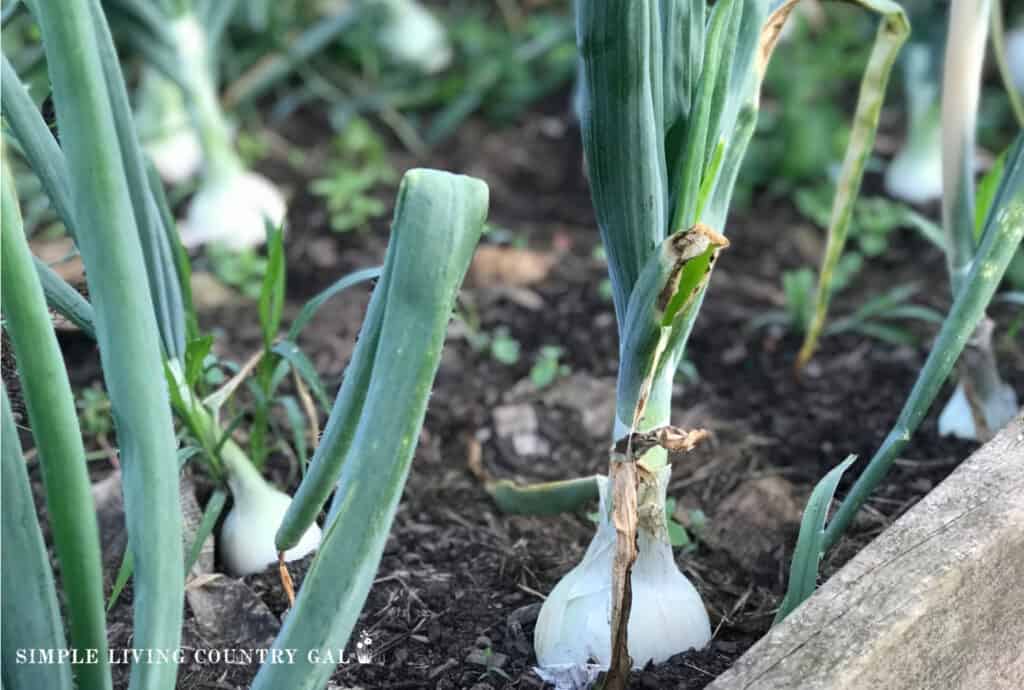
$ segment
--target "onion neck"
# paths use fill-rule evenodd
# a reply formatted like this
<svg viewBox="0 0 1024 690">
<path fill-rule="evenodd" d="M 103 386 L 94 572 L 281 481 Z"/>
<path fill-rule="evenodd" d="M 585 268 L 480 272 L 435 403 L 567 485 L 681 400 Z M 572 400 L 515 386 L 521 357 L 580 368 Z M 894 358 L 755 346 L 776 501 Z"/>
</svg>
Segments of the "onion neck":
<svg viewBox="0 0 1024 690">
<path fill-rule="evenodd" d="M 640 466 L 638 493 L 638 525 L 644 536 L 640 543 L 652 538 L 668 542 L 665 511 L 667 480 L 659 483 L 658 478 L 668 465 L 668 452 L 663 448 L 656 446 L 646 451 L 637 461 Z M 675 366 L 665 366 L 652 383 L 646 406 L 637 426 L 636 432 L 650 431 L 671 424 L 672 392 Z M 630 433 L 630 425 L 617 417 L 615 424 L 614 437 L 618 440 Z"/>
<path fill-rule="evenodd" d="M 244 168 L 232 145 L 232 130 L 220 106 L 206 34 L 194 13 L 188 11 L 173 21 L 172 32 L 177 40 L 177 47 L 183 74 L 186 80 L 186 96 L 204 154 L 204 176 L 207 183 L 214 184 L 221 183 L 242 172 Z"/>
<path fill-rule="evenodd" d="M 675 366 L 664 366 L 660 375 L 652 383 L 646 406 L 635 431 L 640 432 L 650 431 L 670 424 L 671 416 L 672 394 Z M 658 446 L 646 451 L 639 461 L 647 470 L 654 472 L 667 464 L 668 459 L 667 452 Z M 631 431 L 631 420 L 624 420 L 617 415 L 612 436 L 615 441 L 628 435 Z"/>
<path fill-rule="evenodd" d="M 148 66 L 143 68 L 139 88 L 139 102 L 137 122 L 140 126 L 140 135 L 145 140 L 157 140 L 167 138 L 191 126 L 180 87 L 154 68 Z"/>
</svg>

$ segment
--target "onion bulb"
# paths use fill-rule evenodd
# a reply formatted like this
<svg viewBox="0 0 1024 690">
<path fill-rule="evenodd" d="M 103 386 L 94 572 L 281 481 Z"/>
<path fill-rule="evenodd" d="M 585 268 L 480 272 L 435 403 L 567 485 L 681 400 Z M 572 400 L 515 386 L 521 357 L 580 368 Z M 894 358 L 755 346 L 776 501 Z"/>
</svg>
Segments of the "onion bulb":
<svg viewBox="0 0 1024 690">
<path fill-rule="evenodd" d="M 951 435 L 961 439 L 974 441 L 985 440 L 979 437 L 974 417 L 962 382 L 957 385 L 953 395 L 940 414 L 938 424 L 940 435 L 947 436 Z M 1014 417 L 1018 408 L 1017 396 L 1009 385 L 999 382 L 996 391 L 980 403 L 987 428 L 993 432 L 1002 428 Z"/>
<path fill-rule="evenodd" d="M 611 523 L 607 477 L 598 477 L 600 500 L 598 529 L 582 561 L 559 582 L 543 604 L 535 629 L 534 644 L 538 662 L 538 673 L 559 690 L 572 690 L 588 687 L 610 663 L 611 574 L 615 551 L 616 531 Z M 664 507 L 670 467 L 664 466 L 653 474 L 649 492 L 640 497 L 640 517 L 638 535 L 638 555 L 631 574 L 632 603 L 627 632 L 628 649 L 634 668 L 642 668 L 650 662 L 659 663 L 680 652 L 705 646 L 711 638 L 709 619 L 699 594 L 677 567 L 668 538 Z"/>
<path fill-rule="evenodd" d="M 255 173 L 240 170 L 226 177 L 213 179 L 203 184 L 192 198 L 185 218 L 181 225 L 181 238 L 184 245 L 191 248 L 202 244 L 215 242 L 231 249 L 238 250 L 260 246 L 266 241 L 266 223 L 279 227 L 284 220 L 286 211 L 285 201 L 278 189 L 265 178 Z"/>
<path fill-rule="evenodd" d="M 259 572 L 278 561 L 278 553 L 275 544 L 275 535 L 292 500 L 288 495 L 268 484 L 247 459 L 239 458 L 237 462 L 230 462 L 228 482 L 234 502 L 220 529 L 218 546 L 221 559 L 229 574 L 239 577 Z M 306 532 L 297 545 L 285 553 L 285 561 L 292 561 L 300 559 L 318 548 L 321 538 L 321 529 L 314 523 Z"/>
<path fill-rule="evenodd" d="M 451 61 L 453 52 L 447 36 L 446 29 L 432 13 L 414 0 L 375 0 L 384 6 L 385 16 L 377 34 L 377 39 L 382 50 L 397 62 L 414 67 L 427 74 L 436 73 L 446 68 Z"/>
<path fill-rule="evenodd" d="M 1021 95 L 1024 96 L 1024 25 L 1019 25 L 1006 34 L 1006 56 L 1012 81 L 1014 86 Z"/>
<path fill-rule="evenodd" d="M 186 90 L 187 100 L 200 141 L 203 155 L 203 172 L 200 186 L 190 203 L 181 231 L 183 244 L 189 247 L 215 242 L 232 249 L 243 249 L 259 246 L 265 242 L 267 222 L 278 228 L 283 222 L 286 211 L 285 201 L 279 190 L 267 179 L 246 169 L 233 147 L 231 129 L 220 106 L 213 69 L 208 53 L 207 37 L 195 14 L 187 13 L 172 22 L 171 29 L 174 36 L 183 74 L 187 77 Z"/>
</svg>

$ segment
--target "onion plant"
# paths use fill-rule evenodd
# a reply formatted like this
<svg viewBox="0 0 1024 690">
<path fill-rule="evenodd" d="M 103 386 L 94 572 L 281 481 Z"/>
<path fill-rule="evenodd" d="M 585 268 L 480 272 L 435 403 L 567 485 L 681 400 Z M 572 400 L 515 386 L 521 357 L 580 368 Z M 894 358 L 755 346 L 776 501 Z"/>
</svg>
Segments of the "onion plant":
<svg viewBox="0 0 1024 690">
<path fill-rule="evenodd" d="M 961 355 L 961 380 L 954 397 L 939 416 L 940 431 L 975 438 L 992 434 L 1017 414 L 1016 396 L 999 377 L 991 342 L 992 323 L 984 314 L 1024 237 L 1024 134 L 1019 134 L 995 172 L 994 191 L 976 223 L 973 167 L 975 126 L 988 15 L 988 0 L 954 0 L 950 10 L 943 95 L 943 221 L 953 301 L 925 362 L 895 424 L 839 506 L 834 516 L 826 523 L 827 508 L 842 472 L 852 463 L 849 459 L 819 483 L 805 514 L 793 560 L 786 597 L 776 617 L 780 621 L 814 591 L 820 558 L 841 537 L 862 505 L 886 475 L 896 458 L 907 446 Z M 818 316 L 823 318 L 825 306 L 819 291 Z M 827 274 L 824 268 L 818 286 L 827 286 Z M 813 347 L 814 339 L 810 335 L 805 345 Z"/>
<path fill-rule="evenodd" d="M 954 299 L 958 296 L 972 267 L 977 263 L 981 222 L 976 219 L 974 169 L 976 116 L 991 7 L 991 0 L 959 0 L 951 5 L 942 91 L 942 172 L 943 184 L 942 213 L 948 274 Z M 1008 422 L 1017 409 L 1017 395 L 1000 377 L 991 341 L 992 324 L 985 318 L 963 358 L 959 385 L 939 417 L 940 433 L 968 439 L 986 439 Z M 842 253 L 846 237 L 845 227 L 831 228 L 818 283 L 815 314 L 799 356 L 798 364 L 802 365 L 812 356 L 826 318 L 833 272 Z"/>
<path fill-rule="evenodd" d="M 564 509 L 600 493 L 599 529 L 582 562 L 556 586 L 540 611 L 534 641 L 542 676 L 562 687 L 582 687 L 607 670 L 607 687 L 622 687 L 630 668 L 660 662 L 680 651 L 705 645 L 711 635 L 707 614 L 694 588 L 677 569 L 667 537 L 665 491 L 670 471 L 669 450 L 687 451 L 705 435 L 699 430 L 687 431 L 671 427 L 672 383 L 718 253 L 730 244 L 723 235 L 736 176 L 756 123 L 761 82 L 778 35 L 796 2 L 772 0 L 721 0 L 710 7 L 702 0 L 648 0 L 625 3 L 579 0 L 576 4 L 577 38 L 582 60 L 577 101 L 594 206 L 608 262 L 621 348 L 609 476 L 530 487 L 495 481 L 488 486 L 502 508 L 521 511 Z M 884 15 L 862 88 L 836 200 L 834 223 L 848 218 L 871 144 L 889 72 L 909 28 L 901 9 L 891 2 L 870 0 L 859 4 Z"/>
<path fill-rule="evenodd" d="M 182 238 L 187 247 L 214 241 L 237 250 L 257 246 L 265 241 L 265 222 L 280 226 L 287 207 L 282 193 L 266 178 L 247 169 L 233 145 L 233 128 L 219 102 L 216 50 L 236 1 L 212 2 L 199 0 L 104 0 L 124 30 L 122 34 L 147 62 L 139 90 L 139 124 L 153 135 L 150 151 L 158 170 L 169 179 L 188 177 L 201 161 L 201 183 L 191 201 L 182 228 Z"/>
<path fill-rule="evenodd" d="M 5 687 L 110 688 L 98 536 L 74 404 L 46 305 L 63 313 L 97 341 L 117 434 L 129 545 L 121 576 L 134 570 L 134 646 L 157 650 L 178 649 L 185 575 L 227 501 L 224 489 L 215 490 L 194 541 L 183 550 L 177 473 L 182 462 L 195 455 L 233 493 L 234 505 L 221 533 L 221 561 L 242 572 L 321 546 L 278 645 L 343 648 L 373 579 L 415 448 L 454 300 L 483 227 L 489 192 L 479 180 L 433 170 L 410 170 L 401 183 L 384 269 L 345 277 L 306 306 L 284 340 L 277 339 L 283 308 L 283 233 L 272 228 L 268 277 L 259 307 L 265 350 L 221 389 L 201 398 L 197 382 L 212 340 L 199 334 L 188 288 L 189 268 L 155 174 L 146 167 L 108 25 L 99 0 L 65 6 L 29 2 L 40 28 L 52 85 L 59 140 L 54 137 L 6 58 L 3 64 L 3 111 L 9 143 L 31 166 L 83 256 L 90 302 L 30 255 L 9 173 L 3 170 L 3 324 L 11 334 L 45 481 L 48 507 L 67 608 L 69 644 L 76 649 L 99 649 L 99 663 L 74 667 L 21 665 L 11 662 L 18 648 L 66 648 L 56 595 L 7 402 L 3 407 L 4 554 L 25 564 L 17 582 L 4 580 L 2 670 Z M 323 301 L 350 284 L 379 275 L 357 350 L 296 503 L 269 485 L 231 433 L 238 422 L 222 427 L 218 411 L 246 377 L 267 361 L 272 383 L 292 369 L 314 388 L 310 365 L 293 341 Z M 297 666 L 263 671 L 257 681 L 259 687 L 322 687 L 331 668 Z M 130 688 L 174 688 L 176 665 L 142 661 L 132 666 Z M 336 496 L 321 539 L 314 519 L 333 489 Z M 178 450 L 174 420 L 197 447 Z"/>
</svg>

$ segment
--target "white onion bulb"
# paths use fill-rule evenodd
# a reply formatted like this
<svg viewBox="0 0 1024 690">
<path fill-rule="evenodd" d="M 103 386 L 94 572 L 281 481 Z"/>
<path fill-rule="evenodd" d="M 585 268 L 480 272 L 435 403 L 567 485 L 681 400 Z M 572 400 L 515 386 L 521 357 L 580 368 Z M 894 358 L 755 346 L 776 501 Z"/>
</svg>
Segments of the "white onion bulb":
<svg viewBox="0 0 1024 690">
<path fill-rule="evenodd" d="M 265 481 L 253 467 L 236 470 L 227 480 L 233 496 L 234 504 L 224 521 L 219 534 L 219 550 L 221 558 L 229 574 L 239 577 L 259 572 L 278 561 L 278 553 L 275 544 L 275 536 L 291 503 L 291 497 L 275 488 Z M 292 561 L 300 559 L 318 548 L 321 538 L 321 529 L 314 523 L 302 537 L 297 545 L 285 553 L 285 561 Z"/>
<path fill-rule="evenodd" d="M 891 161 L 885 173 L 884 186 L 887 193 L 896 198 L 915 204 L 923 204 L 940 198 L 942 194 L 942 178 L 941 129 L 936 125 L 933 132 L 920 133 L 923 143 L 915 147 L 914 137 Z"/>
<path fill-rule="evenodd" d="M 973 414 L 962 383 L 958 383 L 953 395 L 940 414 L 938 424 L 940 435 L 947 436 L 951 435 L 961 439 L 975 441 L 980 440 L 978 434 Z M 981 403 L 986 425 L 993 432 L 1005 426 L 1016 414 L 1018 407 L 1017 395 L 1009 385 L 1002 383 L 997 393 Z"/>
<path fill-rule="evenodd" d="M 266 242 L 266 222 L 278 227 L 283 223 L 286 211 L 286 204 L 279 190 L 263 176 L 240 169 L 237 173 L 224 177 L 213 178 L 199 189 L 191 201 L 186 216 L 180 227 L 182 243 L 189 248 L 214 241 L 236 251 L 259 246 Z"/>
<path fill-rule="evenodd" d="M 376 36 L 383 50 L 395 61 L 415 67 L 428 74 L 436 73 L 447 67 L 451 61 L 453 53 L 445 27 L 431 12 L 414 0 L 378 0 L 386 6 L 387 16 Z"/>
<path fill-rule="evenodd" d="M 611 572 L 614 558 L 616 533 L 609 519 L 608 480 L 599 476 L 600 518 L 597 532 L 581 562 L 558 583 L 543 605 L 535 628 L 534 643 L 541 677 L 554 684 L 558 690 L 575 690 L 588 687 L 610 663 Z M 709 619 L 699 594 L 677 567 L 668 538 L 664 515 L 664 504 L 670 467 L 664 466 L 655 475 L 660 516 L 652 522 L 641 519 L 638 535 L 638 556 L 631 575 L 632 603 L 627 635 L 629 652 L 635 668 L 642 668 L 650 662 L 659 663 L 680 652 L 705 646 L 711 638 Z"/>
</svg>

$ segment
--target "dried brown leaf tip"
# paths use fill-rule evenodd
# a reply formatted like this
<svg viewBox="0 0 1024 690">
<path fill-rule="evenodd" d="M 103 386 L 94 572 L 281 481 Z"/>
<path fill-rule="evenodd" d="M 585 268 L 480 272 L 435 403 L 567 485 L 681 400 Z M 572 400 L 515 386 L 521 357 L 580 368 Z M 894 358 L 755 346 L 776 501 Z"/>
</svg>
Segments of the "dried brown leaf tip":
<svg viewBox="0 0 1024 690">
<path fill-rule="evenodd" d="M 720 249 L 727 248 L 731 242 L 721 233 L 702 223 L 697 223 L 683 233 L 677 233 L 671 241 L 678 262 L 683 263 L 704 253 L 711 245 Z"/>
<path fill-rule="evenodd" d="M 725 236 L 703 223 L 698 223 L 686 231 L 678 233 L 669 240 L 673 264 L 672 271 L 658 296 L 658 306 L 663 312 L 680 289 L 680 282 L 685 267 L 692 260 L 706 253 L 710 249 L 714 249 L 705 274 L 709 274 L 720 250 L 730 247 L 730 242 Z M 690 293 L 691 298 L 695 295 L 703 283 L 699 282 Z"/>
<path fill-rule="evenodd" d="M 770 15 L 762 29 L 759 42 L 757 69 L 758 76 L 762 79 L 765 73 L 772 54 L 787 20 L 799 0 L 787 0 Z"/>
</svg>

